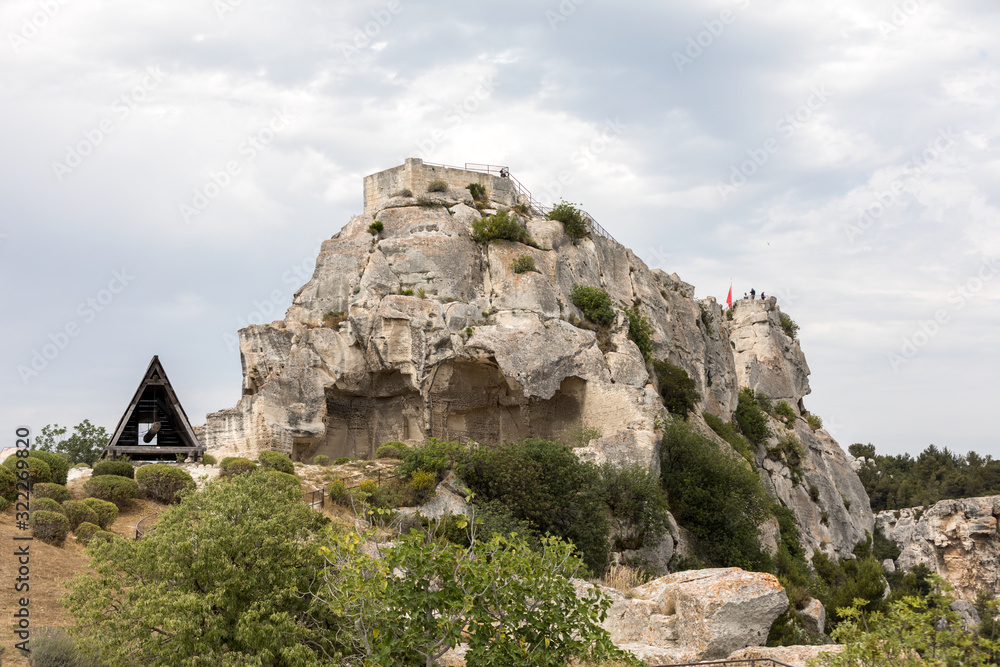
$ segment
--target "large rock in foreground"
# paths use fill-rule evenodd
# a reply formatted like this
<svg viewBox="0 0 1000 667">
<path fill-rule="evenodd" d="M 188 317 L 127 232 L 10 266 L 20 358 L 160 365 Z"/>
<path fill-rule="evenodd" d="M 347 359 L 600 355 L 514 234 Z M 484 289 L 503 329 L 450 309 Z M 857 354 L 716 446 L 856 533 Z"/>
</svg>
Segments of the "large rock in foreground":
<svg viewBox="0 0 1000 667">
<path fill-rule="evenodd" d="M 661 577 L 633 590 L 630 598 L 618 590 L 602 587 L 603 592 L 612 597 L 613 604 L 603 625 L 615 644 L 651 664 L 660 664 L 725 658 L 736 650 L 765 643 L 771 624 L 788 606 L 788 599 L 783 588 L 772 574 L 743 571 L 737 567 L 685 571 Z M 582 595 L 595 585 L 577 580 L 577 594 Z"/>
<path fill-rule="evenodd" d="M 882 511 L 876 517 L 876 522 L 886 536 L 895 541 L 902 551 L 895 563 L 900 569 L 909 570 L 918 564 L 923 564 L 953 585 L 957 597 L 970 602 L 975 601 L 977 590 L 984 589 L 993 595 L 1000 594 L 1000 541 L 997 534 L 997 518 L 1000 514 L 1000 496 L 983 497 L 940 501 L 924 512 L 922 508 Z"/>
<path fill-rule="evenodd" d="M 769 647 L 749 647 L 735 652 L 728 657 L 729 660 L 773 660 L 792 667 L 806 667 L 807 662 L 823 653 L 841 653 L 844 649 L 844 645 L 797 645 L 793 646 Z"/>
</svg>

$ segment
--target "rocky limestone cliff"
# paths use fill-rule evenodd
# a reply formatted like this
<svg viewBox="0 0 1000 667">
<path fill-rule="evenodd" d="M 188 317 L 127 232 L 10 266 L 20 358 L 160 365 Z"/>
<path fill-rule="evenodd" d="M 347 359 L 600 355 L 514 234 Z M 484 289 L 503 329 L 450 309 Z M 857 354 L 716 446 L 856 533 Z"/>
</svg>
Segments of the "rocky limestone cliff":
<svg viewBox="0 0 1000 667">
<path fill-rule="evenodd" d="M 312 279 L 297 292 L 284 320 L 239 331 L 244 393 L 236 407 L 211 414 L 199 435 L 214 455 L 253 455 L 262 450 L 280 450 L 301 461 L 319 455 L 371 458 L 379 444 L 392 440 L 416 442 L 429 436 L 490 442 L 532 436 L 559 439 L 579 423 L 599 427 L 603 435 L 578 453 L 591 461 L 638 462 L 658 468 L 656 419 L 664 409 L 638 347 L 628 339 L 627 319 L 621 311 L 605 337 L 570 323 L 585 319 L 569 298 L 574 284 L 600 286 L 622 307 L 638 302 L 653 324 L 654 354 L 686 369 L 702 396 L 695 421 L 703 409 L 730 420 L 742 386 L 762 391 L 803 411 L 809 370 L 797 340 L 783 333 L 775 300 L 736 302 L 731 322 L 714 298 L 694 301 L 694 287 L 662 271 L 649 269 L 632 251 L 597 233 L 574 244 L 561 225 L 531 212 L 524 222 L 537 247 L 506 241 L 475 243 L 470 226 L 482 215 L 462 183 L 478 182 L 487 192 L 486 211 L 529 201 L 506 178 L 428 165 L 410 159 L 402 166 L 365 178 L 365 210 L 323 245 Z M 809 548 L 845 555 L 873 524 L 866 494 L 836 442 L 824 430 L 814 432 L 799 418 L 794 431 L 807 448 L 799 472 L 767 458 L 764 446 L 756 453 L 762 476 L 781 502 L 793 509 Z M 511 264 L 521 254 L 533 258 L 537 270 L 516 274 Z M 446 192 L 424 192 L 434 177 L 446 181 Z M 384 231 L 373 236 L 368 225 L 380 221 Z"/>
<path fill-rule="evenodd" d="M 921 508 L 881 511 L 876 517 L 877 524 L 886 536 L 896 542 L 902 552 L 893 565 L 905 571 L 921 563 L 953 585 L 955 595 L 966 602 L 974 602 L 978 590 L 983 589 L 993 595 L 1000 594 L 1000 540 L 997 533 L 997 518 L 1000 514 L 1000 496 L 982 497 L 940 501 L 925 511 Z"/>
</svg>

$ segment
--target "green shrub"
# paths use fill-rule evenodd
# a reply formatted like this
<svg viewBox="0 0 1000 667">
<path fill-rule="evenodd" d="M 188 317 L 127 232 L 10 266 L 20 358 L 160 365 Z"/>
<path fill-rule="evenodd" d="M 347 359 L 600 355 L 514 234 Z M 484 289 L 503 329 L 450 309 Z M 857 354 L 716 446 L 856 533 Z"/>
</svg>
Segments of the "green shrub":
<svg viewBox="0 0 1000 667">
<path fill-rule="evenodd" d="M 314 457 L 313 462 L 314 465 L 325 466 L 329 465 L 330 460 L 329 456 L 323 455 L 318 455 Z"/>
<path fill-rule="evenodd" d="M 729 444 L 749 462 L 753 465 L 753 453 L 747 441 L 737 431 L 732 422 L 725 423 L 717 416 L 707 412 L 703 412 L 703 417 L 710 428 L 718 435 Z"/>
<path fill-rule="evenodd" d="M 69 522 L 66 516 L 60 513 L 49 511 L 41 510 L 32 513 L 29 520 L 33 536 L 44 542 L 57 546 L 62 546 L 69 532 Z"/>
<path fill-rule="evenodd" d="M 759 407 L 767 414 L 774 414 L 774 405 L 772 400 L 769 395 L 762 391 L 755 391 L 754 397 Z"/>
<path fill-rule="evenodd" d="M 142 494 L 147 497 L 161 503 L 168 504 L 178 502 L 183 494 L 195 490 L 197 486 L 191 475 L 183 469 L 166 464 L 153 464 L 141 466 L 136 472 L 136 481 Z"/>
<path fill-rule="evenodd" d="M 647 466 L 636 464 L 619 467 L 606 462 L 601 468 L 602 498 L 611 513 L 613 546 L 615 551 L 634 550 L 656 546 L 667 532 L 668 520 L 668 507 L 666 497 L 660 486 L 658 477 Z"/>
<path fill-rule="evenodd" d="M 518 274 L 537 271 L 534 258 L 529 255 L 518 255 L 513 262 L 511 266 L 513 273 Z"/>
<path fill-rule="evenodd" d="M 334 479 L 327 487 L 328 494 L 332 502 L 344 506 L 350 506 L 350 496 L 346 488 L 344 481 L 340 479 Z"/>
<path fill-rule="evenodd" d="M 69 522 L 69 526 L 70 530 L 75 532 L 82 523 L 98 524 L 99 520 L 98 516 L 94 510 L 82 501 L 70 500 L 63 503 L 63 510 Z"/>
<path fill-rule="evenodd" d="M 649 319 L 642 314 L 638 302 L 624 311 L 628 318 L 629 328 L 629 339 L 635 343 L 646 362 L 650 364 L 653 360 L 653 344 L 652 340 L 653 328 Z"/>
<path fill-rule="evenodd" d="M 17 477 L 13 469 L 7 466 L 0 466 L 0 497 L 9 503 L 15 501 L 17 496 Z M 8 460 L 15 457 L 9 456 Z"/>
<path fill-rule="evenodd" d="M 274 470 L 288 474 L 294 474 L 295 470 L 294 465 L 288 456 L 282 453 L 273 451 L 264 451 L 259 454 L 258 459 L 261 468 L 265 470 Z"/>
<path fill-rule="evenodd" d="M 380 221 L 373 221 L 368 227 L 368 232 L 374 236 L 378 236 L 384 229 L 384 224 Z"/>
<path fill-rule="evenodd" d="M 119 513 L 119 509 L 114 503 L 97 498 L 92 497 L 86 498 L 82 501 L 94 511 L 98 518 L 97 522 L 101 529 L 106 529 L 116 521 Z"/>
<path fill-rule="evenodd" d="M 301 482 L 299 478 L 293 474 L 286 473 L 276 470 L 265 470 L 264 473 L 271 482 L 284 487 L 290 490 L 301 492 Z"/>
<path fill-rule="evenodd" d="M 589 227 L 583 215 L 582 211 L 572 204 L 563 200 L 547 214 L 547 219 L 558 221 L 563 223 L 566 234 L 575 240 L 579 240 L 589 235 Z"/>
<path fill-rule="evenodd" d="M 347 320 L 347 314 L 341 311 L 332 311 L 332 310 L 323 315 L 322 322 L 324 327 L 327 328 L 334 329 L 338 328 L 340 324 Z"/>
<path fill-rule="evenodd" d="M 421 504 L 433 497 L 437 483 L 436 475 L 432 472 L 423 470 L 416 470 L 411 474 L 409 485 L 414 493 L 416 502 Z"/>
<path fill-rule="evenodd" d="M 482 243 L 488 243 L 495 240 L 508 240 L 527 244 L 532 242 L 527 230 L 517 219 L 506 211 L 500 211 L 493 215 L 472 222 L 473 240 Z"/>
<path fill-rule="evenodd" d="M 403 295 L 407 296 L 411 296 L 415 293 L 414 292 L 413 288 L 404 288 L 400 289 L 400 294 Z"/>
<path fill-rule="evenodd" d="M 806 421 L 813 431 L 823 427 L 823 421 L 821 417 L 814 414 L 810 413 L 806 415 Z"/>
<path fill-rule="evenodd" d="M 434 179 L 429 182 L 427 189 L 427 192 L 447 192 L 448 188 L 447 184 L 444 180 L 440 179 Z"/>
<path fill-rule="evenodd" d="M 65 514 L 65 510 L 59 502 L 51 498 L 33 498 L 30 502 L 30 508 L 32 513 L 39 511 L 45 511 Z"/>
<path fill-rule="evenodd" d="M 89 522 L 81 522 L 74 531 L 76 536 L 77 541 L 85 546 L 88 544 L 93 535 L 101 530 L 100 526 Z"/>
<path fill-rule="evenodd" d="M 119 508 L 125 507 L 134 499 L 139 497 L 140 493 L 138 484 L 132 479 L 115 475 L 109 474 L 91 478 L 83 486 L 86 496 L 114 503 Z"/>
<path fill-rule="evenodd" d="M 67 487 L 61 484 L 53 483 L 41 483 L 33 486 L 32 493 L 35 499 L 42 498 L 50 498 L 59 503 L 65 502 L 72 497 Z"/>
<path fill-rule="evenodd" d="M 583 559 L 592 572 L 601 572 L 607 563 L 610 526 L 605 505 L 601 498 L 602 488 L 598 466 L 579 460 L 567 445 L 539 439 L 526 439 L 521 441 L 481 447 L 471 453 L 457 471 L 480 501 L 497 501 L 509 507 L 515 519 L 527 521 L 539 535 L 547 532 L 573 542 L 580 551 Z"/>
<path fill-rule="evenodd" d="M 801 483 L 801 476 L 802 472 L 801 467 L 802 461 L 806 454 L 805 446 L 796 438 L 790 434 L 783 434 L 780 438 L 778 444 L 767 449 L 767 456 L 773 460 L 784 461 L 790 471 L 793 484 L 797 484 Z"/>
<path fill-rule="evenodd" d="M 11 501 L 7 500 L 6 498 L 0 497 L 0 512 L 6 511 L 11 505 Z"/>
<path fill-rule="evenodd" d="M 477 183 L 469 183 L 466 187 L 469 191 L 474 201 L 481 202 L 486 202 L 486 191 L 485 187 Z"/>
<path fill-rule="evenodd" d="M 51 469 L 45 461 L 39 458 L 32 456 L 22 457 L 16 454 L 8 456 L 3 465 L 16 473 L 20 470 L 24 470 L 26 465 L 28 471 L 29 483 L 32 485 L 40 483 L 50 483 L 52 480 Z M 20 461 L 25 462 L 19 466 Z"/>
<path fill-rule="evenodd" d="M 407 444 L 397 441 L 392 441 L 381 444 L 376 452 L 376 459 L 382 459 L 386 458 L 391 459 L 401 459 L 407 448 Z"/>
<path fill-rule="evenodd" d="M 202 455 L 202 463 L 205 465 L 213 465 L 217 464 L 217 459 L 213 455 L 207 454 Z"/>
<path fill-rule="evenodd" d="M 770 502 L 757 474 L 746 462 L 726 455 L 684 421 L 673 419 L 665 425 L 661 447 L 661 482 L 667 494 L 670 510 L 677 522 L 695 537 L 694 555 L 708 567 L 738 567 L 754 571 L 770 571 L 770 558 L 761 546 L 757 528 L 767 516 Z"/>
<path fill-rule="evenodd" d="M 30 456 L 38 458 L 44 461 L 49 465 L 51 478 L 52 483 L 63 485 L 67 483 L 68 472 L 70 468 L 70 462 L 64 457 L 52 452 L 36 450 L 32 450 Z"/>
<path fill-rule="evenodd" d="M 437 481 L 443 479 L 445 472 L 455 468 L 458 463 L 465 460 L 468 455 L 467 447 L 458 442 L 429 438 L 426 443 L 406 449 L 403 453 L 402 463 L 399 469 L 399 474 L 407 478 L 418 470 L 427 471 L 435 474 Z"/>
<path fill-rule="evenodd" d="M 507 505 L 497 501 L 489 501 L 476 499 L 474 506 L 475 539 L 482 544 L 497 536 L 505 537 L 513 533 L 524 538 L 533 550 L 537 550 L 540 545 L 539 536 L 537 532 L 529 521 L 517 517 Z M 454 540 L 466 547 L 468 543 L 467 537 L 465 540 Z"/>
<path fill-rule="evenodd" d="M 786 426 L 791 427 L 797 418 L 797 416 L 793 408 L 787 402 L 782 400 L 777 403 L 774 408 L 774 413 L 786 420 Z"/>
<path fill-rule="evenodd" d="M 779 320 L 784 333 L 791 338 L 796 338 L 799 327 L 790 316 L 782 312 L 779 315 Z"/>
<path fill-rule="evenodd" d="M 253 461 L 242 457 L 224 457 L 220 463 L 220 477 L 225 478 L 230 478 L 239 475 L 251 472 L 257 468 L 257 464 Z"/>
<path fill-rule="evenodd" d="M 667 410 L 686 419 L 690 411 L 694 409 L 701 397 L 700 393 L 695 388 L 695 382 L 684 369 L 665 360 L 653 360 L 653 366 L 657 380 L 659 393 Z"/>
<path fill-rule="evenodd" d="M 767 418 L 757 402 L 754 391 L 749 386 L 740 390 L 738 398 L 738 405 L 734 415 L 734 420 L 739 427 L 741 432 L 751 444 L 757 446 L 763 444 L 772 434 L 767 424 Z"/>
<path fill-rule="evenodd" d="M 73 638 L 60 628 L 44 627 L 32 634 L 30 645 L 30 666 L 35 667 L 96 667 L 97 663 L 79 649 Z"/>
<path fill-rule="evenodd" d="M 335 459 L 332 464 L 335 465 L 341 465 L 349 462 L 353 460 L 352 458 L 348 457 L 340 457 L 336 459 Z"/>
<path fill-rule="evenodd" d="M 705 329 L 706 335 L 710 336 L 714 334 L 715 330 L 713 326 L 714 318 L 704 303 L 700 302 L 698 303 L 700 310 L 700 319 Z"/>
<path fill-rule="evenodd" d="M 134 479 L 135 474 L 135 470 L 131 462 L 123 460 L 116 460 L 106 459 L 98 462 L 93 466 L 92 477 L 111 475 Z"/>
<path fill-rule="evenodd" d="M 572 303 L 582 311 L 585 317 L 596 324 L 607 326 L 611 325 L 615 319 L 615 313 L 610 296 L 606 291 L 601 288 L 579 284 L 574 284 L 570 296 Z"/>
</svg>

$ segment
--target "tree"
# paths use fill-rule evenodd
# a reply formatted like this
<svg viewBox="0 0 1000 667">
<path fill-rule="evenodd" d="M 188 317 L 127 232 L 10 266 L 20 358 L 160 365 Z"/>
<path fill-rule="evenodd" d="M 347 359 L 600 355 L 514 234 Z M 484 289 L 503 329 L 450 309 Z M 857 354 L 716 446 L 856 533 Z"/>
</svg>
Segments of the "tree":
<svg viewBox="0 0 1000 667">
<path fill-rule="evenodd" d="M 582 566 L 571 545 L 553 537 L 543 537 L 540 551 L 531 551 L 522 538 L 496 536 L 487 542 L 472 541 L 470 548 L 435 538 L 435 534 L 413 531 L 373 556 L 363 552 L 365 534 L 331 534 L 329 544 L 323 550 L 328 562 L 319 596 L 339 615 L 352 622 L 356 652 L 366 665 L 431 665 L 462 640 L 469 644 L 465 663 L 471 667 L 494 665 L 563 666 L 572 658 L 631 658 L 614 647 L 607 633 L 600 626 L 611 601 L 595 589 L 588 598 L 578 598 L 570 579 Z"/>
<path fill-rule="evenodd" d="M 684 369 L 665 360 L 654 360 L 653 365 L 658 383 L 658 391 L 667 410 L 672 414 L 678 415 L 685 419 L 701 398 L 700 394 L 696 389 L 695 382 Z"/>
<path fill-rule="evenodd" d="M 95 426 L 86 419 L 74 427 L 74 433 L 68 437 L 64 437 L 67 429 L 56 424 L 51 424 L 43 427 L 35 440 L 35 448 L 44 451 L 64 454 L 68 456 L 73 463 L 85 463 L 91 466 L 99 457 L 101 452 L 110 439 L 110 436 L 104 427 Z"/>
<path fill-rule="evenodd" d="M 180 503 L 162 512 L 154 528 L 139 540 L 94 541 L 90 547 L 94 572 L 75 577 L 64 603 L 76 620 L 75 635 L 85 644 L 96 647 L 109 667 L 120 665 L 316 665 L 336 655 L 338 625 L 334 615 L 307 592 L 324 563 L 313 538 L 321 529 L 324 519 L 301 502 L 300 494 L 272 483 L 262 472 L 209 483 L 202 492 L 186 495 Z"/>
<path fill-rule="evenodd" d="M 755 392 L 748 386 L 740 390 L 738 397 L 738 404 L 733 417 L 746 439 L 755 446 L 759 446 L 768 438 L 772 436 L 768 424 L 766 415 L 759 405 Z"/>
</svg>

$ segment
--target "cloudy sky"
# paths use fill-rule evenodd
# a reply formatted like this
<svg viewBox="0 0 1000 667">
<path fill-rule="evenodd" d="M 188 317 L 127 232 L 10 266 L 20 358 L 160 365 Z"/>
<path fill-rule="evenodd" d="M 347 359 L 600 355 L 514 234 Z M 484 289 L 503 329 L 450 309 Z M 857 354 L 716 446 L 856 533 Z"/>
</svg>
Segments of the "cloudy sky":
<svg viewBox="0 0 1000 667">
<path fill-rule="evenodd" d="M 241 375 L 235 332 L 247 323 L 279 319 L 311 272 L 319 245 L 362 209 L 362 177 L 413 156 L 448 164 L 504 164 L 543 201 L 576 201 L 652 267 L 675 271 L 703 296 L 756 289 L 775 296 L 801 327 L 800 338 L 813 372 L 808 406 L 843 444 L 872 441 L 881 453 L 917 452 L 930 444 L 1000 456 L 996 425 L 1000 280 L 1000 113 L 1000 8 L 994 0 L 842 0 L 835 2 L 744 0 L 660 2 L 622 0 L 478 1 L 354 0 L 5 0 L 0 5 L 0 278 L 3 282 L 0 428 L 8 445 L 18 425 L 75 424 L 85 418 L 113 429 L 152 355 L 158 353 L 193 423 L 239 399 Z"/>
</svg>

